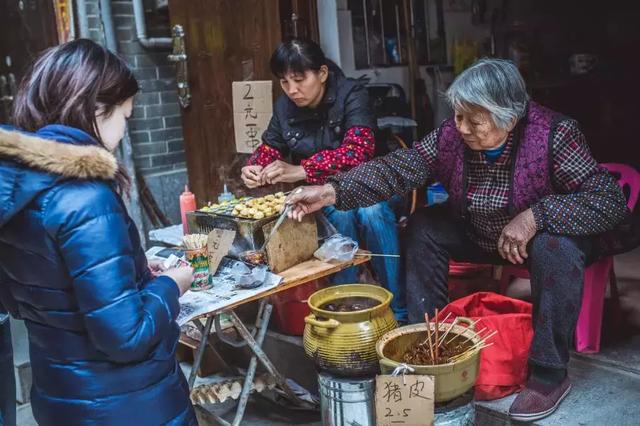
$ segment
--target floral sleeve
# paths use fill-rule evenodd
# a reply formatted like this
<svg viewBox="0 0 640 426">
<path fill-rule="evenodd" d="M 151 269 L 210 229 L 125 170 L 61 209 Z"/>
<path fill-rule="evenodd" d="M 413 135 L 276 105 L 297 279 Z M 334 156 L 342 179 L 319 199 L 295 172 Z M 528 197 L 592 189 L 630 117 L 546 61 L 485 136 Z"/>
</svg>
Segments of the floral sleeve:
<svg viewBox="0 0 640 426">
<path fill-rule="evenodd" d="M 263 143 L 256 150 L 251 156 L 248 161 L 246 165 L 258 165 L 264 167 L 270 164 L 277 160 L 282 160 L 283 156 L 280 151 L 267 145 Z"/>
<path fill-rule="evenodd" d="M 307 182 L 313 184 L 323 184 L 329 176 L 334 175 L 340 172 L 349 170 L 372 159 L 375 151 L 375 140 L 373 132 L 370 128 L 357 126 L 349 128 L 344 137 L 342 143 L 338 148 L 331 150 L 323 150 L 302 161 L 301 164 L 305 171 L 307 176 Z"/>
</svg>

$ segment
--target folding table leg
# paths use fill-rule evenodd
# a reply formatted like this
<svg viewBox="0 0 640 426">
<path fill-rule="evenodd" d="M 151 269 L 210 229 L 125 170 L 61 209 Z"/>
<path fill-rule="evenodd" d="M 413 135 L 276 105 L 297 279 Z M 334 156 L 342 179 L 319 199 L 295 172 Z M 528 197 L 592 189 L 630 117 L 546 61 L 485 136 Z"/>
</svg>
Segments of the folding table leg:
<svg viewBox="0 0 640 426">
<path fill-rule="evenodd" d="M 194 409 L 196 413 L 196 417 L 199 424 L 210 425 L 230 426 L 231 424 L 216 414 L 208 411 L 202 407 L 198 405 L 194 405 Z"/>
<path fill-rule="evenodd" d="M 214 318 L 213 316 L 208 316 L 204 327 L 204 331 L 202 331 L 202 336 L 196 352 L 196 356 L 194 360 L 188 381 L 189 390 L 192 390 L 196 377 L 198 369 L 199 370 L 203 357 L 206 346 L 208 341 L 208 337 L 210 333 Z"/>
<path fill-rule="evenodd" d="M 218 363 L 220 363 L 225 371 L 231 375 L 236 374 L 236 370 L 229 365 L 220 354 L 212 344 L 207 340 L 207 345 L 213 354 L 216 358 Z M 202 336 L 206 336 L 205 335 L 204 325 L 197 319 L 194 323 L 200 332 Z M 214 326 L 215 324 L 216 318 L 214 315 Z"/>
<path fill-rule="evenodd" d="M 233 423 L 228 423 L 223 419 L 215 415 L 215 421 L 224 426 L 230 425 L 239 426 L 243 418 L 251 391 L 257 367 L 258 359 L 262 363 L 268 372 L 274 377 L 275 381 L 293 402 L 299 405 L 305 404 L 293 391 L 286 382 L 286 379 L 280 374 L 264 352 L 261 347 L 265 338 L 272 310 L 272 306 L 266 299 L 260 301 L 259 315 L 256 322 L 257 328 L 257 332 L 255 338 L 233 310 L 229 312 L 231 321 L 241 336 L 248 344 L 254 354 L 250 361 L 244 381 Z M 214 316 L 210 316 L 207 320 L 203 330 L 199 327 L 202 333 L 203 337 L 197 349 L 196 356 L 189 379 L 189 388 L 192 389 L 195 381 L 196 374 L 201 364 L 205 348 L 208 340 L 204 337 L 209 335 L 212 325 Z"/>
<path fill-rule="evenodd" d="M 233 310 L 230 313 L 230 318 L 236 328 L 243 338 L 248 344 L 254 353 L 266 369 L 274 378 L 276 382 L 292 401 L 299 405 L 304 405 L 304 403 L 293 391 L 286 382 L 286 379 L 280 374 L 264 352 L 261 347 L 262 342 L 258 343 L 244 325 Z M 268 316 L 264 316 L 260 331 L 261 334 L 266 332 L 266 327 L 268 323 Z M 271 311 L 271 304 L 267 305 L 269 312 L 269 316 Z"/>
<path fill-rule="evenodd" d="M 248 366 L 235 416 L 232 426 L 239 426 L 244 415 L 251 391 L 257 367 L 257 356 L 253 355 Z M 272 305 L 266 302 L 266 298 L 260 301 L 259 314 L 261 317 L 256 320 L 257 329 L 256 340 L 253 342 L 258 345 L 262 345 L 265 337 L 272 310 Z M 234 311 L 230 312 L 232 322 L 242 337 L 246 340 L 244 332 L 253 340 L 253 337 L 243 324 L 238 318 Z"/>
</svg>

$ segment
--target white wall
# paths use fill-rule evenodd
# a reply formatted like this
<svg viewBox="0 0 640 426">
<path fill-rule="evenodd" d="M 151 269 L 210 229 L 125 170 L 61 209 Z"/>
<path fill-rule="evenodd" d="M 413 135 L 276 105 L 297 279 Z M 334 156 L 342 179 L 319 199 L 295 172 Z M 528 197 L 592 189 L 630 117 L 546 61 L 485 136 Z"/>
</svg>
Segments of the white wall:
<svg viewBox="0 0 640 426">
<path fill-rule="evenodd" d="M 337 7 L 336 0 L 318 0 L 318 16 L 320 44 L 326 56 L 340 66 L 340 45 L 338 26 Z"/>
</svg>

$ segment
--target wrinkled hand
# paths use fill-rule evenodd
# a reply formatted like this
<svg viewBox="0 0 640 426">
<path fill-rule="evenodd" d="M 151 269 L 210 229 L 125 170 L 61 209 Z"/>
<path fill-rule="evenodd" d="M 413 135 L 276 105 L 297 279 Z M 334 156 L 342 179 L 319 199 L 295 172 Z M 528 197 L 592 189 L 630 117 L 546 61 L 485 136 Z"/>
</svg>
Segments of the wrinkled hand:
<svg viewBox="0 0 640 426">
<path fill-rule="evenodd" d="M 261 186 L 260 177 L 264 167 L 257 165 L 249 165 L 251 166 L 246 166 L 242 168 L 241 177 L 245 185 L 249 188 L 255 188 Z"/>
<path fill-rule="evenodd" d="M 263 169 L 260 175 L 260 181 L 262 185 L 281 183 L 279 182 L 288 183 L 295 183 L 306 179 L 306 173 L 302 166 L 295 166 L 280 160 L 276 160 Z"/>
<path fill-rule="evenodd" d="M 184 266 L 180 267 L 174 268 L 164 271 L 161 275 L 170 277 L 175 281 L 178 287 L 181 296 L 190 288 L 191 284 L 194 280 L 194 274 L 193 276 L 194 269 L 190 266 Z"/>
<path fill-rule="evenodd" d="M 286 200 L 286 204 L 293 205 L 288 215 L 290 219 L 301 221 L 305 215 L 315 212 L 326 206 L 335 204 L 336 200 L 336 196 L 335 191 L 332 185 L 327 184 L 320 186 L 313 186 L 301 187 L 293 191 Z"/>
<path fill-rule="evenodd" d="M 537 231 L 534 216 L 531 209 L 527 209 L 515 217 L 503 229 L 498 242 L 498 250 L 502 258 L 514 264 L 523 264 L 526 258 L 528 258 L 527 247 L 528 242 L 533 238 Z"/>
</svg>

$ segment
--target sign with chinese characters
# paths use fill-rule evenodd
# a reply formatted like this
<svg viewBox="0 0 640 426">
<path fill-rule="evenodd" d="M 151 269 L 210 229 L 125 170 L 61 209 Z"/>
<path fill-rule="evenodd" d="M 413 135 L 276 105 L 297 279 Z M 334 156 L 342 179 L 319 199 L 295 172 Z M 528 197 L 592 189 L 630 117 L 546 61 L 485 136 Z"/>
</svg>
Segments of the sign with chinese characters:
<svg viewBox="0 0 640 426">
<path fill-rule="evenodd" d="M 213 275 L 215 274 L 221 261 L 223 256 L 227 255 L 235 239 L 236 231 L 214 228 L 208 235 L 208 240 L 207 245 L 208 251 L 209 273 Z"/>
<path fill-rule="evenodd" d="M 262 134 L 266 129 L 272 114 L 272 81 L 241 81 L 243 82 L 232 82 L 235 140 L 237 153 L 253 153 L 260 144 Z"/>
<path fill-rule="evenodd" d="M 420 375 L 400 375 L 396 376 L 386 375 L 376 376 L 376 392 L 375 396 L 376 416 L 376 426 L 427 426 L 433 424 L 434 414 L 434 376 Z"/>
</svg>

